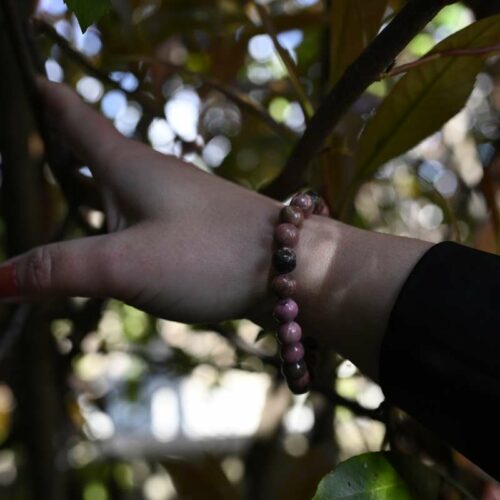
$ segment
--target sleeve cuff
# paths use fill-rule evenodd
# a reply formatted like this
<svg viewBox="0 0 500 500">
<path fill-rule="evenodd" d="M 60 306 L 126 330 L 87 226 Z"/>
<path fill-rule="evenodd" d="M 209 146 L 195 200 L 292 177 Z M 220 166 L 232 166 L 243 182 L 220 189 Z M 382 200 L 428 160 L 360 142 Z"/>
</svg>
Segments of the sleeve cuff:
<svg viewBox="0 0 500 500">
<path fill-rule="evenodd" d="M 392 312 L 382 346 L 380 358 L 380 382 L 388 400 L 406 411 L 495 478 L 500 478 L 500 462 L 495 456 L 500 443 L 500 257 L 450 242 L 444 242 L 431 247 L 412 270 L 399 295 Z"/>
</svg>

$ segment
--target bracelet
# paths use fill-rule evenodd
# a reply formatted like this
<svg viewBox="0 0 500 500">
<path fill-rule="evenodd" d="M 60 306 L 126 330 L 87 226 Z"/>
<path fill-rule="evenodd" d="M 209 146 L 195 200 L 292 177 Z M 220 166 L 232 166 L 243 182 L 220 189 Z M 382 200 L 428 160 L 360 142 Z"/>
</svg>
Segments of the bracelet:
<svg viewBox="0 0 500 500">
<path fill-rule="evenodd" d="M 277 339 L 280 346 L 280 354 L 282 361 L 282 372 L 291 391 L 295 394 L 301 394 L 309 391 L 311 380 L 311 372 L 305 360 L 305 350 L 302 340 L 302 329 L 296 321 L 299 311 L 297 303 L 292 299 L 297 289 L 297 282 L 290 273 L 296 268 L 296 254 L 294 249 L 297 245 L 299 240 L 299 230 L 304 220 L 312 214 L 328 216 L 329 210 L 323 199 L 316 193 L 311 190 L 306 193 L 299 193 L 292 198 L 290 205 L 282 208 L 279 215 L 279 222 L 274 231 L 274 242 L 276 247 L 273 256 L 273 266 L 277 274 L 271 282 L 272 291 L 279 299 L 273 310 L 274 319 L 279 323 L 277 331 Z"/>
</svg>

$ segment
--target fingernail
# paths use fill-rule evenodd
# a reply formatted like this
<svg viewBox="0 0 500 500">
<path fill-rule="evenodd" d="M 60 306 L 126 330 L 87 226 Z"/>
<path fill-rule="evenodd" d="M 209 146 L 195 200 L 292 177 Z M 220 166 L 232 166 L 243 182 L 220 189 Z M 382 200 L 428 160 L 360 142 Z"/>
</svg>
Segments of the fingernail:
<svg viewBox="0 0 500 500">
<path fill-rule="evenodd" d="M 16 263 L 11 263 L 0 267 L 0 298 L 6 298 L 15 297 L 19 295 L 19 291 L 17 282 Z"/>
</svg>

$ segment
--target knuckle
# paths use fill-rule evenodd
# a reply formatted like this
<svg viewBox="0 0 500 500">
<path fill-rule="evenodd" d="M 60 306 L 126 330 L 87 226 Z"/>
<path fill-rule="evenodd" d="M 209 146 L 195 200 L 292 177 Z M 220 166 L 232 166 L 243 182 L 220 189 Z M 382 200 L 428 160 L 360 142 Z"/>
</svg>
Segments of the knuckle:
<svg viewBox="0 0 500 500">
<path fill-rule="evenodd" d="M 115 296 L 119 295 L 123 279 L 124 268 L 123 261 L 123 250 L 115 241 L 109 241 L 100 245 L 97 256 L 101 273 L 101 278 L 105 284 L 106 288 Z"/>
<path fill-rule="evenodd" d="M 32 251 L 28 258 L 27 269 L 27 277 L 29 285 L 33 292 L 40 293 L 51 288 L 53 269 L 53 259 L 50 253 L 46 247 L 40 247 Z"/>
</svg>

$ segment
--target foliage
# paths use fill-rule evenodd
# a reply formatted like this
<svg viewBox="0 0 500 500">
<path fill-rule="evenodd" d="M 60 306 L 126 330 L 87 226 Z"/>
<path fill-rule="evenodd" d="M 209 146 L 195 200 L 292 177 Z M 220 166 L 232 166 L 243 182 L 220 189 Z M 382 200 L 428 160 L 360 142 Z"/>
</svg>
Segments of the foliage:
<svg viewBox="0 0 500 500">
<path fill-rule="evenodd" d="M 407 500 L 425 498 L 437 498 L 441 479 L 435 472 L 427 468 L 414 458 L 386 452 L 368 453 L 356 456 L 339 465 L 334 472 L 330 473 L 321 481 L 313 500 L 339 500 L 348 498 L 352 500 L 381 500 L 385 499 L 398 500 Z"/>
<path fill-rule="evenodd" d="M 89 26 L 97 21 L 110 10 L 111 5 L 109 0 L 64 0 L 68 6 L 76 15 L 79 21 L 82 31 L 86 31 Z"/>
<path fill-rule="evenodd" d="M 500 16 L 494 16 L 473 24 L 442 41 L 429 52 L 428 62 L 407 73 L 393 88 L 366 127 L 360 139 L 358 158 L 358 178 L 365 179 L 371 175 L 383 164 L 413 147 L 438 130 L 463 108 L 474 87 L 475 80 L 483 65 L 482 59 L 472 51 L 471 56 L 466 55 L 467 50 L 493 46 L 500 38 Z M 459 49 L 465 52 L 462 57 L 453 56 L 450 52 Z M 439 55 L 431 60 L 430 55 Z"/>
</svg>

